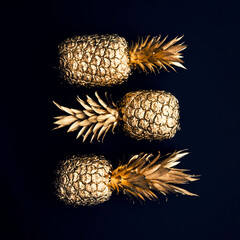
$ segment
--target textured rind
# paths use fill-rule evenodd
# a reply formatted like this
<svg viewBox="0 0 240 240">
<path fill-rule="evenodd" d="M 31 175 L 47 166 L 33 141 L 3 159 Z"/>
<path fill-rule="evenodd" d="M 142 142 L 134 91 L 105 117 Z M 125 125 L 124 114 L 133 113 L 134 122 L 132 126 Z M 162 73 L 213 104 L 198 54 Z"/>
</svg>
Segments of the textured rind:
<svg viewBox="0 0 240 240">
<path fill-rule="evenodd" d="M 172 94 L 162 91 L 144 90 L 146 91 L 141 91 L 131 92 L 125 95 L 120 103 L 120 109 L 122 121 L 122 126 L 124 131 L 129 135 L 134 138 L 138 140 L 146 139 L 147 140 L 160 140 L 169 139 L 173 137 L 180 128 L 179 119 L 179 106 L 178 101 Z"/>
<path fill-rule="evenodd" d="M 121 84 L 125 82 L 129 76 L 131 70 L 130 68 L 129 61 L 128 44 L 125 39 L 116 35 L 99 35 L 91 35 L 75 36 L 64 41 L 59 45 L 59 56 L 60 60 L 59 67 L 63 77 L 68 83 L 75 85 L 79 85 L 92 87 L 97 86 L 110 86 L 116 84 Z"/>
<path fill-rule="evenodd" d="M 108 201 L 113 191 L 109 187 L 110 177 L 112 166 L 103 156 L 89 155 L 84 155 L 82 156 L 73 156 L 64 161 L 60 162 L 55 183 L 56 191 L 57 196 L 67 204 L 70 205 L 81 205 L 85 206 L 96 205 Z"/>
</svg>

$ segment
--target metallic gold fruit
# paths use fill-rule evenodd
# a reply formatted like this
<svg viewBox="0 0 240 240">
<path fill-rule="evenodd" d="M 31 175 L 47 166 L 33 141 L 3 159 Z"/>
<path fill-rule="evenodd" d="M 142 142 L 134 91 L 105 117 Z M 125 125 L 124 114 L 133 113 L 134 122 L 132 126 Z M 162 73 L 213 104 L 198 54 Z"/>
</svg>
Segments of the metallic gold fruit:
<svg viewBox="0 0 240 240">
<path fill-rule="evenodd" d="M 68 114 L 63 116 L 55 117 L 58 120 L 53 123 L 58 125 L 55 129 L 67 126 L 70 126 L 68 132 L 79 130 L 77 137 L 83 136 L 83 142 L 91 134 L 91 143 L 95 138 L 99 139 L 102 135 L 102 139 L 104 139 L 105 135 L 110 129 L 114 130 L 117 125 L 121 124 L 124 132 L 130 136 L 138 140 L 146 139 L 147 140 L 161 140 L 173 138 L 176 132 L 176 131 L 180 129 L 179 118 L 179 107 L 178 100 L 171 94 L 164 91 L 159 91 L 146 90 L 142 91 L 137 91 L 126 94 L 117 106 L 112 102 L 108 101 L 110 104 L 106 104 L 99 96 L 96 91 L 95 95 L 97 96 L 98 103 L 88 96 L 86 101 L 81 100 L 78 96 L 77 100 L 82 106 L 81 110 L 63 107 L 54 102 L 57 107 Z"/>
<path fill-rule="evenodd" d="M 176 131 L 180 129 L 179 118 L 179 107 L 178 100 L 170 93 L 163 91 L 134 91 L 136 92 L 131 92 L 125 95 L 122 100 L 120 106 L 123 130 L 129 134 L 132 137 L 137 139 L 158 140 L 171 139 L 176 133 Z"/>
<path fill-rule="evenodd" d="M 60 58 L 59 68 L 64 79 L 70 84 L 88 86 L 108 86 L 125 83 L 131 73 L 131 69 L 140 68 L 145 72 L 149 71 L 154 73 L 156 69 L 164 68 L 166 71 L 168 66 L 174 70 L 174 66 L 176 66 L 184 68 L 181 54 L 180 52 L 186 48 L 186 45 L 176 43 L 180 41 L 182 37 L 177 37 L 166 43 L 166 38 L 156 37 L 143 39 L 129 47 L 128 43 L 124 38 L 117 35 L 99 35 L 86 35 L 69 38 L 62 42 L 59 46 L 59 60 Z"/>
<path fill-rule="evenodd" d="M 102 202 L 107 201 L 110 197 L 113 189 L 109 188 L 110 174 L 112 166 L 103 156 L 98 156 L 92 155 L 84 156 L 73 156 L 64 161 L 60 162 L 60 167 L 57 171 L 58 176 L 56 180 L 55 184 L 57 188 L 57 194 L 66 204 L 83 205 L 91 205 L 98 204 Z"/>
<path fill-rule="evenodd" d="M 160 159 L 160 152 L 156 157 L 151 160 L 152 154 L 141 153 L 132 157 L 127 164 L 121 165 L 113 171 L 112 166 L 103 156 L 90 155 L 78 156 L 73 156 L 64 161 L 61 162 L 57 171 L 57 175 L 55 183 L 57 196 L 67 204 L 78 205 L 96 205 L 109 200 L 113 190 L 120 191 L 132 198 L 135 197 L 140 200 L 150 199 L 151 200 L 158 199 L 156 192 L 165 195 L 169 193 L 189 195 L 190 196 L 198 196 L 177 186 L 176 185 L 198 180 L 196 176 L 185 173 L 186 170 L 174 168 L 179 163 L 179 159 L 188 154 L 187 152 L 179 151 Z"/>
</svg>

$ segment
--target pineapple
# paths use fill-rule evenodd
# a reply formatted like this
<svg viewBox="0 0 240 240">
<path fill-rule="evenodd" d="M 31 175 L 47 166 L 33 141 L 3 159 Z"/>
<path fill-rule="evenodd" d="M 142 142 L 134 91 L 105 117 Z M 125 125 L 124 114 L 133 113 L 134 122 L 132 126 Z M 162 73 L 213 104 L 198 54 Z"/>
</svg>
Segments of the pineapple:
<svg viewBox="0 0 240 240">
<path fill-rule="evenodd" d="M 77 156 L 72 156 L 61 162 L 57 171 L 56 170 L 57 176 L 55 182 L 57 196 L 67 204 L 70 205 L 81 205 L 85 206 L 96 205 L 108 201 L 113 191 L 122 192 L 130 197 L 135 197 L 140 200 L 144 200 L 146 199 L 153 200 L 158 199 L 156 193 L 160 193 L 166 196 L 169 193 L 182 194 L 192 196 L 198 196 L 175 185 L 176 184 L 182 184 L 193 181 L 198 180 L 195 175 L 190 175 L 184 172 L 188 170 L 174 168 L 179 163 L 179 159 L 188 154 L 187 152 L 179 151 L 160 159 L 160 152 L 154 159 L 150 160 L 153 156 L 153 154 L 141 153 L 132 157 L 127 164 L 121 165 L 117 168 L 114 171 L 109 161 L 102 156 L 91 155 Z"/>
<path fill-rule="evenodd" d="M 57 178 L 55 183 L 57 188 L 57 194 L 66 204 L 83 205 L 92 205 L 98 203 L 98 204 L 106 201 L 111 197 L 112 191 L 109 187 L 110 173 L 112 169 L 112 164 L 102 156 L 91 155 L 87 156 L 85 155 L 83 156 L 73 156 L 66 160 L 60 163 L 60 167 L 57 171 L 58 178 Z"/>
<path fill-rule="evenodd" d="M 81 86 L 79 85 L 92 87 L 99 86 L 111 86 L 117 84 L 121 84 L 125 82 L 131 73 L 131 69 L 139 68 L 146 72 L 154 72 L 162 68 L 168 71 L 167 66 L 175 71 L 174 66 L 185 68 L 182 64 L 182 56 L 180 52 L 186 48 L 186 45 L 181 44 L 177 44 L 183 37 L 177 37 L 167 43 L 165 38 L 161 40 L 161 36 L 151 38 L 151 40 L 149 35 L 145 40 L 143 38 L 136 43 L 129 47 L 127 42 L 124 38 L 117 35 L 95 35 L 90 35 L 76 36 L 72 38 L 68 38 L 59 45 L 59 67 L 61 74 L 66 81 L 71 84 Z"/>
<path fill-rule="evenodd" d="M 64 107 L 54 102 L 57 107 L 68 114 L 54 118 L 58 120 L 54 122 L 58 126 L 54 129 L 69 126 L 68 132 L 79 130 L 77 137 L 83 136 L 83 143 L 91 133 L 91 143 L 96 137 L 98 141 L 102 135 L 102 140 L 110 129 L 114 130 L 117 125 L 121 124 L 124 132 L 128 135 L 138 140 L 161 140 L 173 138 L 176 132 L 176 131 L 180 129 L 179 118 L 179 107 L 178 100 L 171 94 L 164 91 L 143 90 L 127 93 L 120 102 L 116 105 L 106 97 L 108 101 L 108 104 L 103 101 L 99 96 L 97 92 L 95 92 L 98 102 L 87 96 L 87 100 L 85 101 L 77 97 L 78 102 L 82 105 L 82 110 Z"/>
</svg>

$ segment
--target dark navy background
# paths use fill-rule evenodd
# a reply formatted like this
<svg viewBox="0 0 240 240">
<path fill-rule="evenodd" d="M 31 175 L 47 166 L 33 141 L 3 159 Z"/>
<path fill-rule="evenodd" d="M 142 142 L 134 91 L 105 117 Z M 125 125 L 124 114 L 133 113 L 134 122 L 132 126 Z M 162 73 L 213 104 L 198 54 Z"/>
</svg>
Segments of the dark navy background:
<svg viewBox="0 0 240 240">
<path fill-rule="evenodd" d="M 69 1 L 22 1 L 8 2 L 1 6 L 1 56 L 2 60 L 1 75 L 1 188 L 1 216 L 3 220 L 1 227 L 1 239 L 82 239 L 206 239 L 239 239 L 240 228 L 239 147 L 239 63 L 239 1 L 123 1 Z M 127 92 L 140 89 L 157 89 L 169 91 L 179 99 L 181 110 L 181 129 L 173 139 L 161 142 L 138 142 L 125 136 L 119 131 L 114 135 L 108 134 L 103 144 L 99 143 L 90 144 L 75 140 L 76 133 L 67 134 L 65 129 L 53 131 L 52 117 L 62 113 L 52 103 L 52 99 L 66 106 L 75 107 L 79 106 L 75 98 L 78 94 L 82 99 L 87 94 L 93 96 L 95 89 L 75 88 L 67 85 L 59 78 L 57 70 L 57 45 L 66 38 L 74 35 L 91 34 L 105 34 L 116 33 L 130 41 L 136 41 L 138 36 L 157 35 L 169 35 L 169 39 L 184 34 L 184 40 L 189 47 L 183 52 L 187 71 L 177 68 L 177 73 L 161 71 L 160 75 L 138 73 L 134 72 L 127 83 L 118 87 L 99 89 L 101 95 L 106 91 L 112 94 L 116 102 Z M 76 207 L 66 206 L 55 197 L 53 183 L 56 164 L 68 154 L 93 152 L 106 155 L 116 167 L 121 159 L 127 160 L 133 154 L 143 151 L 155 153 L 159 150 L 165 153 L 188 148 L 191 154 L 183 159 L 180 167 L 190 169 L 192 173 L 201 174 L 201 180 L 187 185 L 187 189 L 200 195 L 200 197 L 170 196 L 167 202 L 160 196 L 160 203 L 147 201 L 143 205 L 136 201 L 134 205 L 121 194 L 114 194 L 108 202 L 94 207 Z"/>
</svg>

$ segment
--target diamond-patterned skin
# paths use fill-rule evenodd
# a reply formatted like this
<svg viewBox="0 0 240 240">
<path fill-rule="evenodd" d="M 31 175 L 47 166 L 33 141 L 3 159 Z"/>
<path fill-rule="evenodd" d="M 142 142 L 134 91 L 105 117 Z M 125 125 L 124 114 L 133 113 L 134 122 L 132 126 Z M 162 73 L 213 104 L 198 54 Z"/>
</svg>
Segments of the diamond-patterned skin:
<svg viewBox="0 0 240 240">
<path fill-rule="evenodd" d="M 95 205 L 107 201 L 110 197 L 113 191 L 109 187 L 110 178 L 110 174 L 112 169 L 112 165 L 102 156 L 89 155 L 87 156 L 73 156 L 66 160 L 61 162 L 59 167 L 57 171 L 57 177 L 55 183 L 57 193 L 58 197 L 62 200 L 67 204 L 80 205 Z"/>
<path fill-rule="evenodd" d="M 179 119 L 179 107 L 178 100 L 171 94 L 164 91 L 153 91 L 150 90 L 146 91 L 141 91 L 131 92 L 125 95 L 122 100 L 120 104 L 121 113 L 121 117 L 123 122 L 123 130 L 132 137 L 140 140 L 144 139 L 149 140 L 160 140 L 169 139 L 173 137 L 180 128 Z"/>
<path fill-rule="evenodd" d="M 125 39 L 116 35 L 96 35 L 75 36 L 72 38 L 68 38 L 59 45 L 59 56 L 60 60 L 59 69 L 60 69 L 64 79 L 68 81 L 70 84 L 88 86 L 110 86 L 116 84 L 123 84 L 127 79 L 131 70 L 129 65 L 128 44 Z"/>
</svg>

